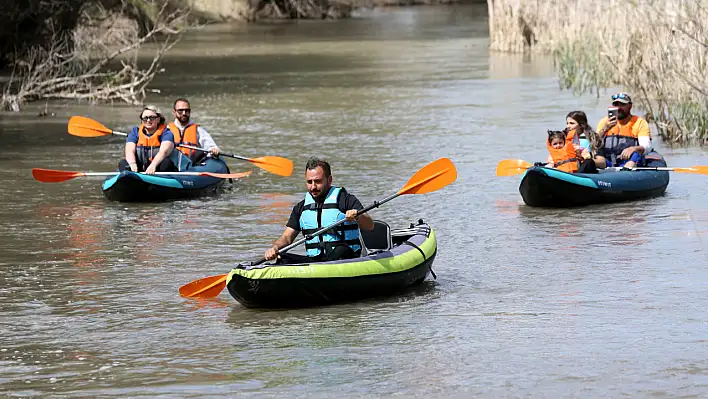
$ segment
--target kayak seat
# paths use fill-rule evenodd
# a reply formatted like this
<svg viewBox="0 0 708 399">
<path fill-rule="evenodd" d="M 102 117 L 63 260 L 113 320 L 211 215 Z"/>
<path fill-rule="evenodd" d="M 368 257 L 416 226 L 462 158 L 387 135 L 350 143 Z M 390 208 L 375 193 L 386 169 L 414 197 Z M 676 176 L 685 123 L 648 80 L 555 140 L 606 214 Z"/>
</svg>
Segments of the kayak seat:
<svg viewBox="0 0 708 399">
<path fill-rule="evenodd" d="M 387 223 L 378 220 L 374 220 L 374 228 L 370 231 L 360 229 L 360 240 L 362 248 L 362 256 L 374 254 L 373 253 L 389 251 L 392 247 L 391 229 Z"/>
</svg>

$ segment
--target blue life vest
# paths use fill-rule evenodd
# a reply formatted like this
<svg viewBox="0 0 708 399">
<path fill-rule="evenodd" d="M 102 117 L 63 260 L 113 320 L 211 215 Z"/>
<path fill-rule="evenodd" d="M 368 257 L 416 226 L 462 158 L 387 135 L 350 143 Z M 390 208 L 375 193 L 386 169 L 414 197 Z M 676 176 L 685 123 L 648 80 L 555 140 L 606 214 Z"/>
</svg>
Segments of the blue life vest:
<svg viewBox="0 0 708 399">
<path fill-rule="evenodd" d="M 332 186 L 324 202 L 320 203 L 316 202 L 309 192 L 305 195 L 304 207 L 299 220 L 301 231 L 305 236 L 345 218 L 345 214 L 338 208 L 338 202 L 339 196 L 345 191 L 341 188 Z M 361 249 L 359 238 L 359 230 L 356 222 L 346 222 L 318 236 L 306 241 L 305 247 L 307 256 L 312 257 L 320 256 L 324 250 L 325 255 L 338 245 L 345 244 L 351 248 L 356 252 Z"/>
</svg>

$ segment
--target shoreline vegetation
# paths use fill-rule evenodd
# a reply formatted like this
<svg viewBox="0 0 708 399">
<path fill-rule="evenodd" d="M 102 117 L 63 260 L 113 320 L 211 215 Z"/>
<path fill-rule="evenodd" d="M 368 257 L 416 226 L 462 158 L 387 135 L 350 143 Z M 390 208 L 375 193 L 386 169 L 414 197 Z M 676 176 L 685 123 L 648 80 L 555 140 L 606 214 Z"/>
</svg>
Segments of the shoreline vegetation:
<svg viewBox="0 0 708 399">
<path fill-rule="evenodd" d="M 0 110 L 19 112 L 23 105 L 33 101 L 57 99 L 69 99 L 92 102 L 111 102 L 116 101 L 140 105 L 148 92 L 157 92 L 147 87 L 156 74 L 161 72 L 160 64 L 163 56 L 178 42 L 185 31 L 203 24 L 239 20 L 249 22 L 278 19 L 332 19 L 349 18 L 354 9 L 393 6 L 452 4 L 466 2 L 482 3 L 486 0 L 29 0 L 24 3 L 13 2 L 0 10 L 5 23 L 0 29 L 0 71 L 5 71 L 9 78 L 4 82 L 0 98 Z M 155 49 L 151 63 L 139 62 L 138 53 L 145 44 Z"/>
<path fill-rule="evenodd" d="M 599 95 L 601 89 L 620 85 L 630 92 L 637 107 L 645 111 L 645 119 L 656 124 L 659 136 L 671 145 L 708 145 L 708 0 L 655 0 L 651 2 L 635 1 L 539 0 L 535 1 L 513 0 L 487 0 L 489 16 L 490 50 L 500 52 L 534 52 L 552 54 L 561 88 L 569 89 L 578 94 L 590 92 Z"/>
</svg>

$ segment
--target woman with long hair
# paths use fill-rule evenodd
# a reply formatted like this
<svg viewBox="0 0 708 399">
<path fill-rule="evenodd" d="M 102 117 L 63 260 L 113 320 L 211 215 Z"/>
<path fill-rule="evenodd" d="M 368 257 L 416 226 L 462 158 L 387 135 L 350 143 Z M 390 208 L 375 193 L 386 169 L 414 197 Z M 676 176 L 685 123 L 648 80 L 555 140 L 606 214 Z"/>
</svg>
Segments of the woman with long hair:
<svg viewBox="0 0 708 399">
<path fill-rule="evenodd" d="M 584 148 L 590 151 L 590 154 L 595 163 L 596 167 L 602 169 L 606 167 L 606 163 L 604 155 L 604 146 L 603 139 L 589 126 L 586 114 L 582 111 L 572 111 L 567 114 L 566 119 L 566 134 L 575 129 L 575 137 L 579 137 L 579 145 Z"/>
</svg>

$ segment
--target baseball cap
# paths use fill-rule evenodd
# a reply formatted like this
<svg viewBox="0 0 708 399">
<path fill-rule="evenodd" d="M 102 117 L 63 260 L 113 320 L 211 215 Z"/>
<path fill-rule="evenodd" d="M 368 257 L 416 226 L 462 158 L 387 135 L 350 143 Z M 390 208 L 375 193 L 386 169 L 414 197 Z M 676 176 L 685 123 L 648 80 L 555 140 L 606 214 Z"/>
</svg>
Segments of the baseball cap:
<svg viewBox="0 0 708 399">
<path fill-rule="evenodd" d="M 615 101 L 620 102 L 626 104 L 632 103 L 631 97 L 626 93 L 622 92 L 614 94 L 613 94 L 611 98 L 613 102 Z"/>
</svg>

